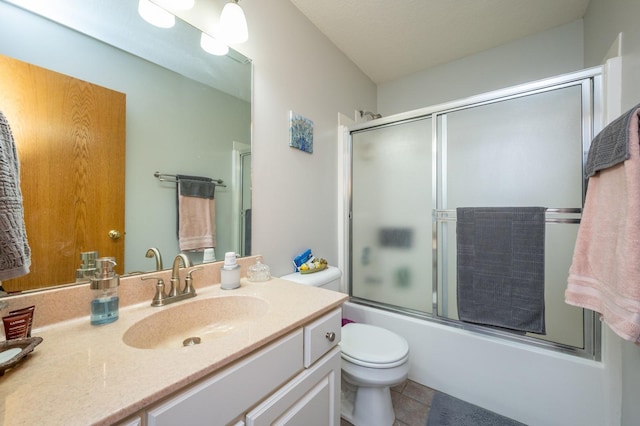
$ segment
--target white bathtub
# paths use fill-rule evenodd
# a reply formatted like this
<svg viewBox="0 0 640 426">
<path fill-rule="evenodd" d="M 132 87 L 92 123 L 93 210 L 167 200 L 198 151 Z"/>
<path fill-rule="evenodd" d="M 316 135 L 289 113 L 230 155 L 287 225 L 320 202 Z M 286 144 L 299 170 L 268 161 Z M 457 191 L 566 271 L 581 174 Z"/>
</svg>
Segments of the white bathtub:
<svg viewBox="0 0 640 426">
<path fill-rule="evenodd" d="M 607 372 L 602 363 L 479 334 L 436 323 L 348 302 L 343 307 L 343 317 L 356 321 L 384 327 L 406 338 L 410 347 L 410 379 L 529 425 L 563 425 L 600 426 L 612 424 L 609 405 Z"/>
</svg>

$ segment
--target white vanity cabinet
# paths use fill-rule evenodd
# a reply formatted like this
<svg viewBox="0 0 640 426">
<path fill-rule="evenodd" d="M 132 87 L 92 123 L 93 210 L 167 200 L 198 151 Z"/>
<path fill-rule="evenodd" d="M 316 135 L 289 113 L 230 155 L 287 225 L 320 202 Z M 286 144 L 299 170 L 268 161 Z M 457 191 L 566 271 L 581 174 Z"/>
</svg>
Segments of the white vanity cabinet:
<svg viewBox="0 0 640 426">
<path fill-rule="evenodd" d="M 339 425 L 340 397 L 340 350 L 337 346 L 340 340 L 341 312 L 338 308 L 239 361 L 229 367 L 202 380 L 146 411 L 146 426 L 198 425 L 225 425 L 229 424 L 264 425 L 276 424 L 299 425 Z"/>
<path fill-rule="evenodd" d="M 246 426 L 284 425 L 316 426 L 340 425 L 340 381 L 341 363 L 340 348 L 336 345 L 340 341 L 341 319 L 341 310 L 332 312 L 304 327 L 304 361 L 305 369 L 293 379 L 246 415 Z"/>
</svg>

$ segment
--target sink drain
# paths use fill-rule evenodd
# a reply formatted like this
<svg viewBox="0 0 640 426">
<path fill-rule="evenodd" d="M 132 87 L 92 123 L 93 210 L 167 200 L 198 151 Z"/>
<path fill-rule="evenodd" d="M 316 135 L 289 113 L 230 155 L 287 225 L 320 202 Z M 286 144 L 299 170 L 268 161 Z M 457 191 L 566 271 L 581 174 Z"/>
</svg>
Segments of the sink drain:
<svg viewBox="0 0 640 426">
<path fill-rule="evenodd" d="M 189 337 L 183 341 L 183 346 L 190 346 L 194 345 L 202 343 L 201 342 L 201 338 L 199 337 Z"/>
</svg>

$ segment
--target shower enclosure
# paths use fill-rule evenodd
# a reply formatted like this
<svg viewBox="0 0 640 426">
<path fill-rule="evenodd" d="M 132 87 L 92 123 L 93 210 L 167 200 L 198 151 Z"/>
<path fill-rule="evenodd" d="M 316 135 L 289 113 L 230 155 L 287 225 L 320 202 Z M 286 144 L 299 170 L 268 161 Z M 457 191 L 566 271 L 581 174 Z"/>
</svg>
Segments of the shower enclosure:
<svg viewBox="0 0 640 426">
<path fill-rule="evenodd" d="M 594 313 L 564 304 L 564 294 L 586 188 L 583 167 L 592 137 L 600 128 L 601 78 L 598 70 L 590 70 L 515 87 L 354 126 L 350 131 L 349 282 L 352 301 L 416 316 L 450 325 L 599 360 L 599 329 Z M 519 333 L 462 322 L 458 319 L 456 281 L 456 207 L 500 207 L 542 206 L 547 208 L 545 232 L 545 301 L 546 335 Z"/>
</svg>

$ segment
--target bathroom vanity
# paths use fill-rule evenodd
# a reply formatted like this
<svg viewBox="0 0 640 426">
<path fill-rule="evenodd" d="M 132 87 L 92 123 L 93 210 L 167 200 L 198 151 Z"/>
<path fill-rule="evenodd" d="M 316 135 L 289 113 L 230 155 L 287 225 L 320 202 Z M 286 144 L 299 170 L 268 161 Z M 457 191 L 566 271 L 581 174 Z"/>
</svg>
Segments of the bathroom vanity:
<svg viewBox="0 0 640 426">
<path fill-rule="evenodd" d="M 45 340 L 26 360 L 0 377 L 0 417 L 7 426 L 20 424 L 109 425 L 150 425 L 201 424 L 266 425 L 278 420 L 283 424 L 338 425 L 340 413 L 340 356 L 341 304 L 348 298 L 345 294 L 297 284 L 275 278 L 263 283 L 252 283 L 243 279 L 239 290 L 223 291 L 218 284 L 199 288 L 197 298 L 160 308 L 149 307 L 149 301 L 121 308 L 119 321 L 102 326 L 90 326 L 88 316 L 34 329 L 34 334 Z M 201 334 L 202 343 L 184 347 L 174 334 L 181 324 L 201 320 L 205 327 L 184 329 L 185 335 Z M 157 331 L 158 325 L 168 332 L 169 338 Z M 250 307 L 243 311 L 240 306 L 251 299 Z M 147 335 L 141 332 L 147 326 L 155 328 Z"/>
<path fill-rule="evenodd" d="M 205 424 L 226 424 L 269 425 L 277 419 L 290 420 L 295 424 L 337 425 L 339 421 L 340 350 L 336 345 L 341 323 L 341 313 L 338 309 L 274 342 L 258 352 L 182 391 L 136 416 L 132 421 L 136 424 L 145 417 L 148 425 Z M 324 336 L 328 333 L 334 333 L 331 341 Z"/>
</svg>

